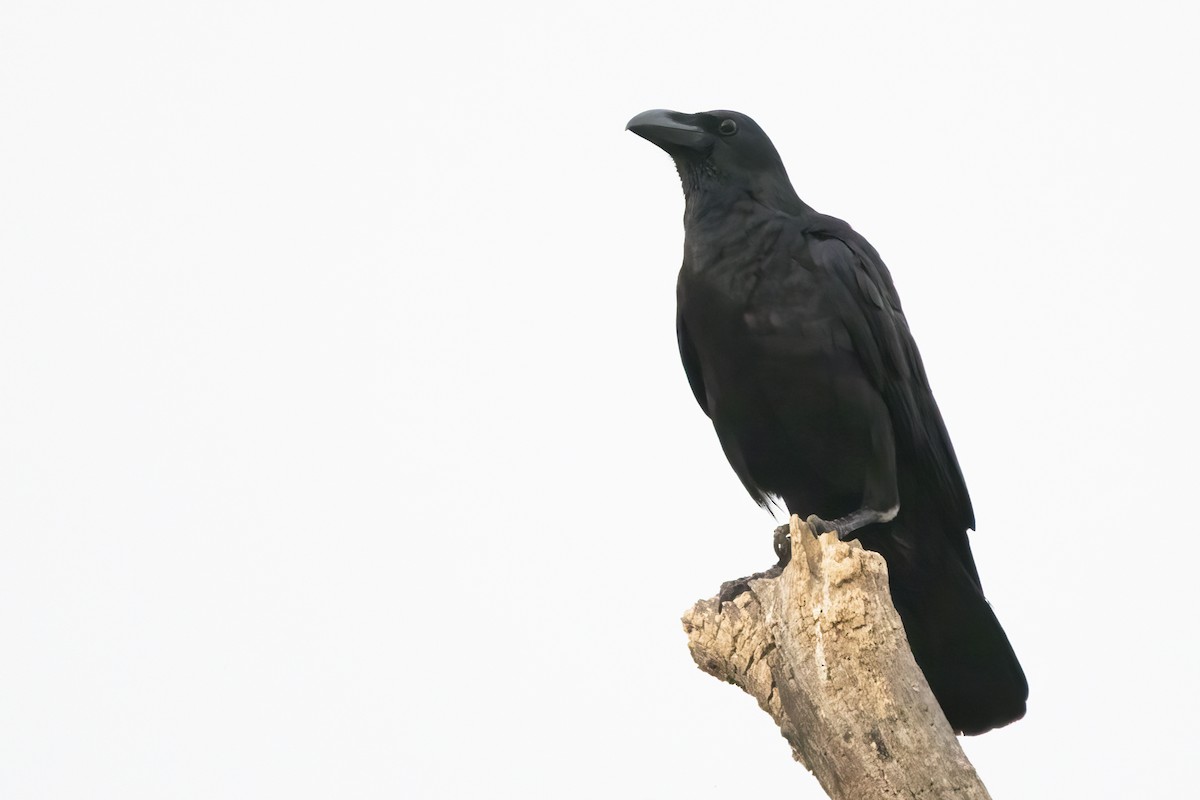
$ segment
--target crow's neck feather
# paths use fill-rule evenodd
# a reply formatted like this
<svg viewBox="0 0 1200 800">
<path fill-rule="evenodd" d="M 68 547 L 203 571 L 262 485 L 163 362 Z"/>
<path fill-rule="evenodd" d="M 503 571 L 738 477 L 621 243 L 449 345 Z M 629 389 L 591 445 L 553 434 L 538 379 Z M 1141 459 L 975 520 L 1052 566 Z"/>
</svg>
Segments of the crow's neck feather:
<svg viewBox="0 0 1200 800">
<path fill-rule="evenodd" d="M 731 178 L 723 173 L 710 157 L 701 161 L 678 159 L 676 165 L 682 184 L 688 213 L 702 215 L 711 211 L 713 207 L 726 207 L 747 194 L 760 203 L 775 210 L 799 216 L 816 212 L 799 198 L 782 168 L 778 173 L 764 172 L 745 178 Z"/>
</svg>

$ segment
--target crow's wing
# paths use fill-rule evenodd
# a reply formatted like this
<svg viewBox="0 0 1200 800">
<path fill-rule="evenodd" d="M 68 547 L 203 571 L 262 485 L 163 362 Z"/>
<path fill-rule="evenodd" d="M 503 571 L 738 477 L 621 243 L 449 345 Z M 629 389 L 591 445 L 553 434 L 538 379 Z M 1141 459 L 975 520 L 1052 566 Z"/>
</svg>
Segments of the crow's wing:
<svg viewBox="0 0 1200 800">
<path fill-rule="evenodd" d="M 688 333 L 682 313 L 682 309 L 678 309 L 676 325 L 678 345 L 682 362 L 693 393 L 698 403 L 705 414 L 711 417 L 700 361 L 694 345 Z"/>
<path fill-rule="evenodd" d="M 970 498 L 951 441 L 934 398 L 920 356 L 904 316 L 891 276 L 874 248 L 848 226 L 832 226 L 828 231 L 809 231 L 806 253 L 827 283 L 828 296 L 838 304 L 837 313 L 870 380 L 883 397 L 891 415 L 899 456 L 908 455 L 924 481 L 932 482 L 947 522 L 966 530 L 975 526 Z"/>
</svg>

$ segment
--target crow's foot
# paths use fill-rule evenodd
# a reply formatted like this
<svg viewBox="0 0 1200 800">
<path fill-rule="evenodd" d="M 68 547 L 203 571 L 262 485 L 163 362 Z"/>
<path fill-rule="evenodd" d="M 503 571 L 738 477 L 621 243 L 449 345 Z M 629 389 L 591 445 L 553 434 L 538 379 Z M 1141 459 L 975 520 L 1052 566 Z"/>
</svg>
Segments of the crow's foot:
<svg viewBox="0 0 1200 800">
<path fill-rule="evenodd" d="M 778 558 L 777 568 L 785 568 L 790 561 L 792 556 L 792 544 L 790 534 L 790 525 L 786 525 L 775 528 L 773 543 L 775 552 Z"/>
<path fill-rule="evenodd" d="M 741 578 L 724 582 L 720 587 L 718 598 L 720 603 L 730 602 L 739 595 L 749 591 L 751 581 L 778 577 L 790 561 L 792 556 L 792 545 L 790 535 L 790 526 L 786 525 L 776 528 L 774 532 L 773 543 L 774 550 L 778 558 L 778 563 L 767 570 Z"/>
<path fill-rule="evenodd" d="M 817 538 L 823 533 L 832 532 L 836 533 L 839 540 L 844 542 L 857 538 L 852 531 L 842 532 L 842 526 L 837 523 L 844 521 L 840 519 L 831 521 L 827 521 L 815 515 L 811 515 L 805 520 Z"/>
<path fill-rule="evenodd" d="M 868 508 L 860 509 L 842 517 L 827 521 L 815 515 L 810 515 L 806 521 L 817 536 L 829 532 L 835 532 L 839 541 L 846 542 L 858 539 L 858 531 L 864 527 L 871 524 L 888 522 L 895 518 L 899 509 L 898 505 L 883 512 Z"/>
<path fill-rule="evenodd" d="M 767 570 L 738 579 L 724 582 L 721 586 L 718 597 L 720 603 L 730 602 L 738 596 L 750 590 L 750 583 L 755 580 L 776 578 L 782 573 L 782 567 L 774 566 Z"/>
</svg>

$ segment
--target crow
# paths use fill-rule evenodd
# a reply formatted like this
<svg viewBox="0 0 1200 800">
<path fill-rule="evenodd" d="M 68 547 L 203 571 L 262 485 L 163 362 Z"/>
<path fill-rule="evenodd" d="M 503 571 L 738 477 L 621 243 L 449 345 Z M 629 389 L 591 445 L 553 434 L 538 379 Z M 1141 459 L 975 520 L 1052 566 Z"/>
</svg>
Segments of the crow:
<svg viewBox="0 0 1200 800">
<path fill-rule="evenodd" d="M 775 147 L 757 123 L 742 113 L 720 110 L 693 114 L 651 109 L 632 118 L 626 128 L 664 150 L 675 162 L 685 195 L 685 254 L 677 285 L 677 340 L 686 375 L 700 408 L 710 417 L 726 457 L 753 500 L 765 507 L 779 499 L 820 533 L 834 531 L 885 557 L 892 596 L 914 655 L 953 729 L 965 735 L 978 734 L 1022 718 L 1027 707 L 1028 683 L 1009 641 L 985 598 L 966 534 L 976 526 L 968 491 L 891 276 L 875 249 L 844 221 L 817 212 L 798 197 Z"/>
</svg>

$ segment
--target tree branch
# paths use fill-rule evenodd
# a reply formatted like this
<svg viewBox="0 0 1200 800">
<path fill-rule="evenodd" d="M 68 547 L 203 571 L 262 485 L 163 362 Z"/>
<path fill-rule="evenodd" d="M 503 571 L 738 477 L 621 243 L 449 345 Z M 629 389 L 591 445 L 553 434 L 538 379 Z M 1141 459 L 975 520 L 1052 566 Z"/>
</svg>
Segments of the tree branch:
<svg viewBox="0 0 1200 800">
<path fill-rule="evenodd" d="M 749 590 L 724 603 L 717 598 L 700 601 L 682 618 L 692 656 L 703 671 L 744 688 L 771 715 L 792 747 L 794 757 L 813 772 L 830 798 L 946 798 L 983 800 L 989 797 L 941 711 L 911 653 L 899 618 L 890 601 L 884 558 L 854 542 L 841 543 L 833 533 L 816 538 L 808 526 L 794 515 L 787 530 L 792 541 L 792 558 L 785 568 L 749 578 Z"/>
</svg>

